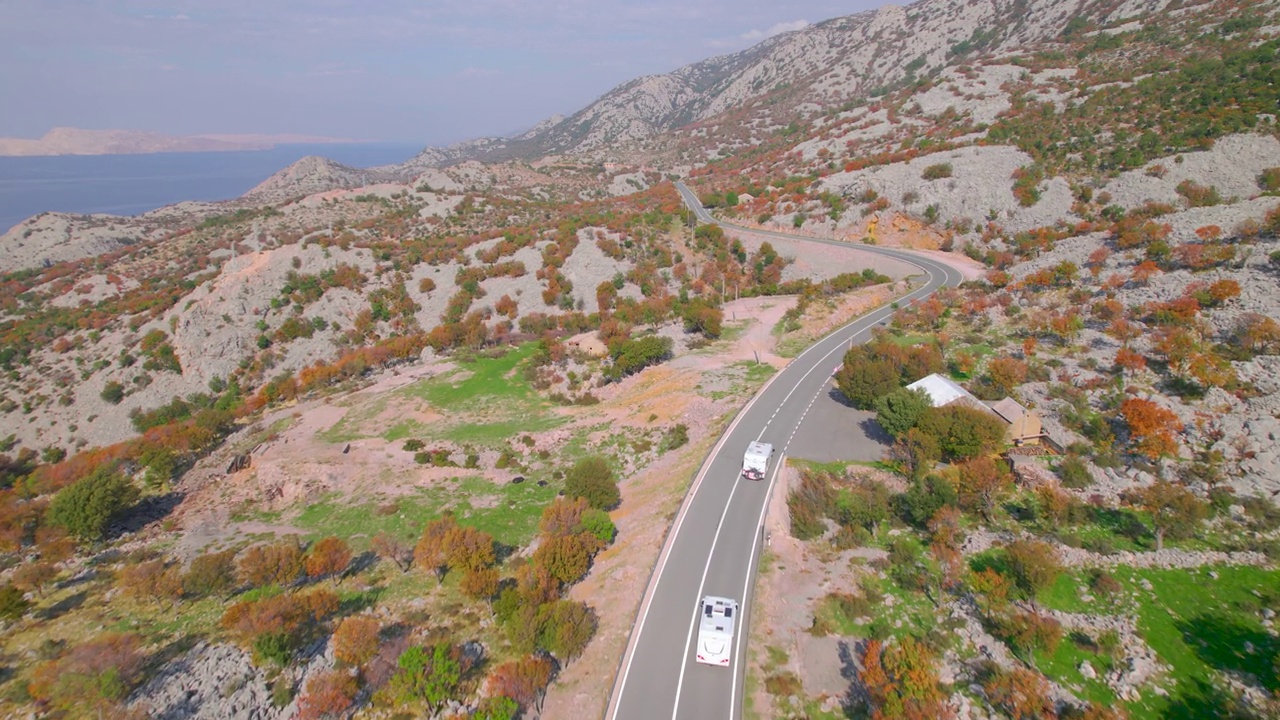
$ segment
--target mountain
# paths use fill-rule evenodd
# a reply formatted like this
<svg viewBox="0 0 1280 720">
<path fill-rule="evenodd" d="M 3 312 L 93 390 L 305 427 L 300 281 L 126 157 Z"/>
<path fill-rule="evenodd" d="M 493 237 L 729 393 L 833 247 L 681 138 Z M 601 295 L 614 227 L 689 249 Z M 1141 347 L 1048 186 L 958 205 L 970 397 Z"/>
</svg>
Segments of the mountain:
<svg viewBox="0 0 1280 720">
<path fill-rule="evenodd" d="M 744 51 L 705 60 L 665 74 L 638 78 L 616 87 L 591 104 L 563 120 L 551 119 L 514 139 L 492 139 L 427 150 L 406 164 L 421 167 L 472 158 L 486 160 L 561 154 L 604 155 L 642 146 L 663 133 L 734 110 L 745 110 L 748 116 L 741 120 L 763 132 L 788 124 L 780 119 L 870 96 L 908 79 L 920 78 L 975 51 L 998 53 L 1017 47 L 1056 40 L 1074 18 L 1109 22 L 1160 10 L 1168 3 L 1163 0 L 1135 0 L 1109 11 L 1106 5 L 1079 0 L 980 0 L 966 3 L 921 2 L 905 7 L 891 6 L 822 22 L 771 38 Z"/>
<path fill-rule="evenodd" d="M 398 173 L 373 169 L 358 169 L 318 156 L 307 156 L 271 176 L 244 194 L 243 199 L 261 202 L 278 202 L 292 198 L 330 190 L 352 188 L 383 182 L 393 181 L 401 177 Z"/>
<path fill-rule="evenodd" d="M 292 134 L 284 135 L 251 135 L 219 134 L 188 136 L 173 136 L 148 132 L 124 130 L 95 130 L 63 127 L 52 129 L 39 139 L 0 137 L 0 156 L 93 155 L 122 154 L 144 154 L 166 152 L 208 152 L 262 150 L 286 143 L 319 143 L 349 142 L 336 138 Z"/>
</svg>

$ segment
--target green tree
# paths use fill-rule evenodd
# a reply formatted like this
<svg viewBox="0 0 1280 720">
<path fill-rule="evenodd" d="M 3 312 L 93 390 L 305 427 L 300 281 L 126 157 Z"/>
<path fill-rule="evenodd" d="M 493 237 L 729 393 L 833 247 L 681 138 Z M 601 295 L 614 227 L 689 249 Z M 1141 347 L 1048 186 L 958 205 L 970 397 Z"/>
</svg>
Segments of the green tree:
<svg viewBox="0 0 1280 720">
<path fill-rule="evenodd" d="M 877 414 L 877 423 L 887 432 L 896 438 L 901 438 L 914 427 L 925 410 L 932 406 L 931 400 L 926 392 L 921 389 L 909 389 L 901 387 L 875 400 L 873 406 Z"/>
<path fill-rule="evenodd" d="M 835 376 L 837 386 L 841 393 L 857 408 L 865 410 L 872 410 L 877 399 L 892 392 L 900 387 L 900 372 L 890 360 L 872 358 L 863 346 L 856 346 L 845 355 L 844 363 Z"/>
<path fill-rule="evenodd" d="M 30 608 L 30 603 L 26 600 L 22 591 L 11 584 L 0 585 L 0 617 L 9 620 L 17 620 L 24 616 Z"/>
<path fill-rule="evenodd" d="M 581 533 L 573 535 L 563 535 L 544 538 L 533 555 L 533 561 L 545 568 L 557 581 L 569 586 L 584 577 L 589 569 L 592 558 L 601 546 L 601 541 L 595 536 L 588 533 Z"/>
<path fill-rule="evenodd" d="M 930 407 L 921 414 L 917 426 L 920 431 L 936 438 L 945 460 L 962 460 L 975 457 L 998 447 L 1003 440 L 1006 430 L 1006 424 L 993 413 L 959 403 L 938 407 Z"/>
<path fill-rule="evenodd" d="M 460 685 L 463 673 L 458 650 L 447 643 L 437 643 L 429 649 L 418 646 L 411 647 L 402 653 L 397 663 L 399 670 L 391 680 L 392 693 L 402 703 L 425 701 L 434 712 L 439 712 L 446 701 L 453 699 Z"/>
<path fill-rule="evenodd" d="M 590 456 L 579 460 L 565 475 L 565 492 L 568 497 L 584 497 L 593 508 L 606 511 L 617 507 L 622 497 L 613 472 L 604 458 L 599 456 Z"/>
<path fill-rule="evenodd" d="M 122 473 L 111 467 L 102 467 L 86 477 L 58 492 L 48 507 L 46 518 L 49 523 L 63 528 L 70 534 L 84 541 L 95 541 L 103 538 L 110 523 L 137 501 L 139 492 Z"/>
<path fill-rule="evenodd" d="M 900 465 L 909 479 L 916 480 L 931 470 L 942 456 L 938 439 L 913 427 L 906 432 L 886 453 L 889 460 Z"/>
<path fill-rule="evenodd" d="M 598 621 L 594 610 L 584 603 L 568 600 L 559 600 L 542 606 L 539 610 L 539 646 L 551 653 L 566 664 L 579 656 L 593 637 L 598 627 Z"/>
<path fill-rule="evenodd" d="M 1006 546 L 1005 553 L 1009 569 L 1016 584 L 1032 598 L 1054 584 L 1063 569 L 1057 552 L 1050 544 L 1036 540 L 1018 540 Z"/>
<path fill-rule="evenodd" d="M 1208 504 L 1200 499 L 1183 486 L 1160 480 L 1151 485 L 1133 492 L 1132 499 L 1144 510 L 1149 513 L 1154 531 L 1157 552 L 1162 549 L 1166 534 L 1171 534 L 1176 537 L 1186 537 L 1208 516 Z"/>
<path fill-rule="evenodd" d="M 958 502 L 956 490 L 946 478 L 938 474 L 934 473 L 912 482 L 907 491 L 894 497 L 894 506 L 899 517 L 906 522 L 920 528 L 924 528 L 937 511 L 946 506 L 956 506 Z"/>
</svg>

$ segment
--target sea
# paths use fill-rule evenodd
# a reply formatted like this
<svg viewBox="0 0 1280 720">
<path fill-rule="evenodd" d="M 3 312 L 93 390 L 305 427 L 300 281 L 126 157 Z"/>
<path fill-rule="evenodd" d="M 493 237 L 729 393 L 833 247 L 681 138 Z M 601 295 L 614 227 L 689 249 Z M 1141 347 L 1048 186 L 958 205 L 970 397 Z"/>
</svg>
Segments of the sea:
<svg viewBox="0 0 1280 720">
<path fill-rule="evenodd" d="M 360 144 L 290 144 L 259 151 L 80 156 L 0 157 L 0 234 L 32 215 L 47 211 L 133 215 L 186 200 L 213 201 L 236 198 L 281 169 L 308 155 L 320 155 L 349 166 L 363 168 L 404 162 L 422 150 L 423 144 L 364 143 Z"/>
</svg>

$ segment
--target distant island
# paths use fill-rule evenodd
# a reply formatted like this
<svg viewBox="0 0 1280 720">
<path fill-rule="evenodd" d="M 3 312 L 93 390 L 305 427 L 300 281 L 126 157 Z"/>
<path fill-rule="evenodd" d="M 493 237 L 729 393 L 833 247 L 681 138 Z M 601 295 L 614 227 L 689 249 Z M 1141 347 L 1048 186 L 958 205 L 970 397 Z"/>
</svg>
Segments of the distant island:
<svg viewBox="0 0 1280 720">
<path fill-rule="evenodd" d="M 281 144 L 327 144 L 364 142 L 359 140 L 295 134 L 213 134 L 186 136 L 174 136 L 148 132 L 112 129 L 96 130 L 73 128 L 54 128 L 38 139 L 0 137 L 0 156 L 102 155 L 115 154 L 145 154 L 167 152 L 209 152 L 265 150 Z"/>
</svg>

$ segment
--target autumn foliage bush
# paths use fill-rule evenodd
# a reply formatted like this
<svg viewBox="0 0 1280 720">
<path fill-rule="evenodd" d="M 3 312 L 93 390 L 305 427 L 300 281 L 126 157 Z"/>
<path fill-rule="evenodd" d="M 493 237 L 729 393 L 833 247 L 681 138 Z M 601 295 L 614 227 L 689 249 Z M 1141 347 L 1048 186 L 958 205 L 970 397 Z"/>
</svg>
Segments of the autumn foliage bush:
<svg viewBox="0 0 1280 720">
<path fill-rule="evenodd" d="M 359 688 L 357 678 L 344 670 L 327 670 L 312 675 L 308 680 L 299 699 L 298 720 L 322 720 L 326 718 L 338 717 L 351 706 L 354 701 Z"/>
<path fill-rule="evenodd" d="M 251 587 L 260 587 L 270 585 L 286 586 L 299 579 L 304 571 L 303 551 L 296 538 L 281 539 L 274 543 L 256 545 L 247 549 L 241 554 L 238 564 L 238 575 L 241 582 Z"/>
<path fill-rule="evenodd" d="M 268 659 L 280 662 L 286 661 L 293 649 L 306 635 L 338 610 L 339 602 L 337 595 L 325 589 L 319 589 L 304 593 L 286 593 L 255 600 L 246 600 L 234 604 L 225 611 L 220 622 L 221 626 L 246 643 L 251 645 L 260 659 Z"/>
<path fill-rule="evenodd" d="M 27 689 L 33 699 L 48 708 L 68 713 L 82 713 L 86 716 L 95 711 L 100 716 L 115 710 L 142 678 L 145 656 L 142 651 L 142 639 L 136 634 L 108 633 L 64 651 L 58 658 L 36 665 L 29 679 Z"/>
<path fill-rule="evenodd" d="M 360 616 L 350 616 L 342 620 L 337 627 L 332 638 L 335 656 L 340 661 L 352 666 L 361 666 L 371 660 L 378 650 L 379 644 L 380 623 L 374 618 Z"/>
</svg>

